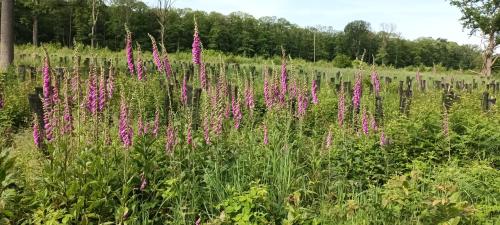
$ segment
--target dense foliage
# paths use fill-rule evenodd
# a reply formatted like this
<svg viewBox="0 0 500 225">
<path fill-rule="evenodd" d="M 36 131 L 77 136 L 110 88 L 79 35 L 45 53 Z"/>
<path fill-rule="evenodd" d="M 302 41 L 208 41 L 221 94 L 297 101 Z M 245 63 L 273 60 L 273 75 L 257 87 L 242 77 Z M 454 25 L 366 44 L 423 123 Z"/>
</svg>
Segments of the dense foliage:
<svg viewBox="0 0 500 225">
<path fill-rule="evenodd" d="M 1 126 L 3 130 L 0 175 L 0 216 L 3 222 L 14 224 L 246 224 L 494 224 L 499 220 L 499 181 L 500 117 L 496 106 L 485 112 L 481 108 L 480 97 L 484 86 L 469 92 L 463 89 L 456 90 L 460 96 L 447 111 L 441 99 L 442 90 L 429 85 L 424 91 L 415 83 L 408 113 L 401 113 L 396 80 L 387 83 L 374 72 L 365 69 L 343 70 L 338 78 L 330 68 L 312 67 L 308 64 L 297 64 L 283 56 L 282 66 L 258 66 L 256 72 L 249 72 L 247 65 L 211 65 L 203 74 L 204 62 L 190 66 L 184 60 L 170 64 L 172 73 L 166 73 L 166 61 L 153 60 L 161 69 L 155 66 L 141 74 L 139 61 L 146 60 L 137 49 L 133 52 L 134 74 L 125 64 L 106 69 L 109 65 L 94 59 L 87 68 L 78 67 L 68 68 L 59 84 L 50 58 L 40 61 L 42 74 L 34 80 L 21 81 L 13 70 L 2 78 L 4 107 L 0 110 Z M 50 91 L 39 94 L 44 106 L 44 116 L 38 121 L 33 119 L 26 96 L 36 85 Z M 401 71 L 382 72 L 380 76 L 406 78 Z M 440 80 L 440 75 L 418 74 L 414 79 Z M 382 97 L 383 114 L 377 114 L 376 96 Z M 196 101 L 190 87 L 201 88 L 201 95 Z M 328 72 L 324 77 L 314 75 L 314 70 Z M 46 119 L 50 127 L 37 125 Z M 463 76 L 452 77 L 458 80 L 471 78 Z M 340 85 L 352 81 L 352 87 Z M 193 55 L 198 56 L 198 48 L 194 48 Z"/>
<path fill-rule="evenodd" d="M 201 38 L 206 48 L 230 54 L 241 55 L 249 57 L 258 56 L 269 57 L 281 55 L 280 45 L 284 47 L 293 58 L 302 58 L 310 61 L 314 59 L 330 61 L 338 57 L 348 56 L 350 60 L 357 58 L 372 63 L 374 57 L 378 64 L 390 65 L 398 68 L 421 65 L 431 67 L 435 65 L 453 69 L 478 69 L 482 65 L 479 47 L 469 45 L 462 45 L 442 39 L 422 38 L 412 41 L 401 38 L 393 29 L 377 32 L 372 31 L 370 24 L 364 21 L 354 21 L 348 24 L 344 28 L 327 26 L 302 28 L 282 18 L 270 17 L 255 18 L 249 14 L 238 12 L 225 15 L 215 12 L 208 13 L 189 9 L 170 9 L 165 17 L 165 44 L 169 52 L 188 51 L 191 47 L 191 32 L 194 27 L 193 17 L 197 18 L 200 28 Z M 92 1 L 84 0 L 46 0 L 40 1 L 18 0 L 15 6 L 16 23 L 15 27 L 17 44 L 31 43 L 34 18 L 37 18 L 38 30 L 38 41 L 42 43 L 58 43 L 64 46 L 71 46 L 74 39 L 85 44 L 91 44 L 91 29 Z M 133 33 L 144 34 L 149 33 L 160 38 L 160 26 L 158 22 L 158 9 L 149 7 L 139 0 L 116 0 L 108 4 L 98 1 L 98 14 L 96 38 L 97 46 L 116 50 L 122 48 L 125 37 L 123 28 L 126 23 Z M 141 35 L 135 38 L 141 43 L 148 43 L 148 35 Z M 149 49 L 150 45 L 146 44 L 144 48 Z"/>
</svg>

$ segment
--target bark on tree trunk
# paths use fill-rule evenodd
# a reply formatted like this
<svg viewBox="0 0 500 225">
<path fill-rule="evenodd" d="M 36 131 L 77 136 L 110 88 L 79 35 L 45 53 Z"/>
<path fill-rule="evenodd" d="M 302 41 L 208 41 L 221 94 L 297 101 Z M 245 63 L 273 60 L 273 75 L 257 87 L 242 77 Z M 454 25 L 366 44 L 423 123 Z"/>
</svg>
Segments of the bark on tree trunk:
<svg viewBox="0 0 500 225">
<path fill-rule="evenodd" d="M 490 33 L 492 34 L 489 34 L 488 43 L 488 45 L 484 53 L 484 58 L 483 69 L 482 74 L 485 76 L 490 77 L 492 72 L 492 68 L 495 60 L 494 57 L 494 50 L 496 46 L 495 34 L 494 33 Z"/>
<path fill-rule="evenodd" d="M 14 0 L 2 0 L 1 17 L 0 43 L 0 71 L 5 71 L 12 62 L 14 57 L 14 45 L 13 20 L 14 14 L 13 12 Z"/>
<path fill-rule="evenodd" d="M 32 36 L 33 45 L 36 46 L 38 46 L 38 16 L 36 15 L 34 15 L 33 18 Z"/>
</svg>

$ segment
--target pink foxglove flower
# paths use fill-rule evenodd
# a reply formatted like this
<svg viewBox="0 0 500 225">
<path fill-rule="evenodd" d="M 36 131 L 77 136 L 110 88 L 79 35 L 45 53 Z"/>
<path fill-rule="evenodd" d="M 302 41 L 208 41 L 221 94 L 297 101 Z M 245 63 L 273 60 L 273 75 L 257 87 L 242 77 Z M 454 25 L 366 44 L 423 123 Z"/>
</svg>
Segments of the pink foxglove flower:
<svg viewBox="0 0 500 225">
<path fill-rule="evenodd" d="M 264 79 L 264 85 L 263 89 L 264 93 L 264 99 L 267 109 L 271 109 L 272 105 L 273 105 L 273 101 L 270 88 L 269 82 L 267 76 L 265 76 Z"/>
<path fill-rule="evenodd" d="M 182 85 L 181 90 L 181 101 L 184 106 L 187 106 L 188 101 L 187 84 L 187 76 L 184 76 Z"/>
<path fill-rule="evenodd" d="M 36 115 L 34 115 L 33 118 L 33 137 L 34 143 L 37 148 L 40 148 L 41 146 L 42 138 L 41 131 L 39 127 L 39 122 Z"/>
<path fill-rule="evenodd" d="M 345 103 L 344 88 L 342 83 L 341 85 L 339 94 L 338 107 L 338 123 L 341 128 L 343 125 L 344 118 L 345 114 Z"/>
<path fill-rule="evenodd" d="M 129 124 L 129 112 L 125 99 L 124 95 L 122 94 L 120 106 L 119 130 L 119 135 L 121 140 L 124 145 L 124 147 L 129 148 L 132 144 L 132 133 L 133 135 L 132 129 Z"/>
<path fill-rule="evenodd" d="M 42 69 L 43 77 L 43 97 L 49 106 L 52 105 L 52 87 L 51 78 L 50 67 L 50 63 L 47 52 L 46 55 L 44 59 L 44 64 Z"/>
<path fill-rule="evenodd" d="M 132 35 L 126 26 L 126 34 L 127 32 L 126 41 L 126 50 L 125 48 L 126 53 L 126 57 L 129 71 L 132 76 L 134 73 L 134 61 L 133 54 L 132 39 Z"/>
<path fill-rule="evenodd" d="M 361 97 L 362 87 L 361 75 L 359 73 L 356 77 L 356 81 L 355 82 L 353 98 L 352 99 L 355 111 L 356 112 L 360 112 L 358 111 L 359 109 Z"/>
<path fill-rule="evenodd" d="M 312 103 L 314 104 L 318 104 L 317 89 L 317 85 L 316 80 L 313 80 L 312 83 L 311 89 Z"/>
<path fill-rule="evenodd" d="M 145 127 L 144 122 L 142 118 L 142 115 L 139 115 L 138 118 L 138 126 L 137 124 L 138 128 L 137 133 L 138 136 L 142 136 L 145 135 L 145 131 L 144 133 Z"/>
<path fill-rule="evenodd" d="M 380 90 L 380 83 L 378 73 L 375 71 L 374 70 L 371 74 L 371 79 L 372 83 L 376 96 L 379 96 Z"/>
<path fill-rule="evenodd" d="M 99 112 L 103 112 L 106 104 L 107 93 L 106 92 L 106 80 L 104 75 L 104 71 L 101 67 L 101 74 L 99 82 L 99 86 L 98 105 L 98 110 Z"/>
<path fill-rule="evenodd" d="M 281 103 L 282 102 L 283 104 L 286 95 L 287 89 L 287 77 L 286 58 L 285 51 L 286 50 L 282 49 L 282 56 L 281 75 L 281 81 L 280 79 L 281 85 L 280 93 L 279 97 Z"/>
<path fill-rule="evenodd" d="M 142 54 L 141 49 L 139 44 L 138 46 L 138 55 L 136 65 L 137 77 L 139 81 L 142 81 L 144 78 L 144 65 L 142 57 Z"/>
<path fill-rule="evenodd" d="M 172 68 L 169 60 L 168 55 L 165 50 L 165 55 L 164 59 L 163 64 L 165 68 L 165 71 L 167 79 L 169 79 L 172 75 Z"/>
<path fill-rule="evenodd" d="M 251 112 L 253 112 L 254 107 L 255 109 L 254 97 L 253 88 L 251 84 L 249 83 L 248 82 L 245 88 L 245 103 L 247 107 L 250 111 Z"/>
<path fill-rule="evenodd" d="M 196 22 L 195 20 L 195 25 L 193 38 L 192 49 L 192 60 L 194 64 L 199 65 L 201 64 L 201 41 L 199 36 L 198 27 Z"/>
<path fill-rule="evenodd" d="M 153 60 L 157 68 L 158 72 L 163 72 L 164 70 L 164 66 L 162 60 L 161 60 L 157 45 L 157 44 L 153 36 L 149 34 L 147 35 L 150 37 L 152 44 L 152 50 Z"/>
<path fill-rule="evenodd" d="M 176 135 L 174 127 L 172 123 L 171 123 L 167 126 L 166 135 L 166 143 L 165 148 L 167 153 L 173 153 L 174 148 L 176 144 Z"/>
<path fill-rule="evenodd" d="M 330 128 L 328 131 L 328 133 L 326 137 L 325 146 L 326 148 L 330 148 L 332 143 L 332 132 Z"/>
<path fill-rule="evenodd" d="M 368 135 L 368 120 L 367 115 L 366 108 L 364 108 L 362 114 L 362 129 L 364 134 L 367 135 Z"/>
<path fill-rule="evenodd" d="M 89 75 L 88 85 L 87 92 L 87 100 L 86 105 L 87 109 L 92 115 L 96 115 L 98 103 L 97 105 L 97 96 L 98 98 L 97 91 L 96 73 L 96 69 L 93 65 Z"/>
<path fill-rule="evenodd" d="M 53 137 L 53 122 L 52 124 L 53 118 L 53 109 L 50 105 L 50 100 L 48 99 L 43 99 L 42 102 L 43 109 L 44 113 L 43 117 L 44 123 L 44 129 L 45 137 L 49 142 L 52 141 Z"/>
<path fill-rule="evenodd" d="M 153 127 L 153 131 L 152 131 L 154 136 L 157 137 L 159 129 L 159 109 L 157 108 L 155 112 L 155 115 Z"/>
<path fill-rule="evenodd" d="M 374 116 L 372 114 L 371 119 L 371 127 L 374 132 L 377 132 L 378 131 L 378 127 Z"/>
</svg>

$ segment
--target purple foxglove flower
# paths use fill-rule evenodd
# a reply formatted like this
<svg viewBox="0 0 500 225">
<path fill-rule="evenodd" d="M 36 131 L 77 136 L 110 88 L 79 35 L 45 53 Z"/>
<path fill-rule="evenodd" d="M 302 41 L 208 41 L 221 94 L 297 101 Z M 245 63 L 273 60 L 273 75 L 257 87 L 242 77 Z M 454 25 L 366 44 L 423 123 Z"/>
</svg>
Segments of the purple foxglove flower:
<svg viewBox="0 0 500 225">
<path fill-rule="evenodd" d="M 308 105 L 308 101 L 307 97 L 304 92 L 304 91 L 299 89 L 298 91 L 297 104 L 297 115 L 299 118 L 303 118 L 305 116 Z"/>
<path fill-rule="evenodd" d="M 358 112 L 360 104 L 361 97 L 362 87 L 361 75 L 359 73 L 356 78 L 354 89 L 353 99 L 352 97 L 352 99 L 355 111 Z"/>
<path fill-rule="evenodd" d="M 263 127 L 263 136 L 264 134 L 263 141 L 264 145 L 267 145 L 269 142 L 268 134 L 268 130 L 266 124 L 264 124 Z"/>
<path fill-rule="evenodd" d="M 139 56 L 136 63 L 136 65 L 137 77 L 139 81 L 142 81 L 144 78 L 144 68 L 142 59 Z"/>
<path fill-rule="evenodd" d="M 341 128 L 343 125 L 344 118 L 345 112 L 345 100 L 344 93 L 343 88 L 344 90 L 343 84 L 341 84 L 340 93 L 339 91 L 338 109 L 338 123 Z"/>
<path fill-rule="evenodd" d="M 50 105 L 50 100 L 46 99 L 44 99 L 42 103 L 43 105 L 44 114 L 43 118 L 44 122 L 44 131 L 47 141 L 52 141 L 53 137 L 53 126 L 52 122 L 53 118 L 53 110 L 51 106 Z"/>
<path fill-rule="evenodd" d="M 318 104 L 317 89 L 317 85 L 316 80 L 313 80 L 312 83 L 311 89 L 312 103 L 314 104 Z"/>
<path fill-rule="evenodd" d="M 182 85 L 181 90 L 181 101 L 184 106 L 187 106 L 188 101 L 187 86 L 187 76 L 184 76 Z"/>
<path fill-rule="evenodd" d="M 98 105 L 98 110 L 99 112 L 103 112 L 106 104 L 106 84 L 106 80 L 104 75 L 104 71 L 105 70 L 101 69 L 101 74 L 99 82 L 99 86 Z"/>
<path fill-rule="evenodd" d="M 264 78 L 264 98 L 267 109 L 271 109 L 271 108 L 273 104 L 272 95 L 271 97 L 270 88 L 269 82 L 266 75 Z"/>
<path fill-rule="evenodd" d="M 371 127 L 374 132 L 377 132 L 378 131 L 378 127 L 375 119 L 373 115 L 371 117 Z"/>
<path fill-rule="evenodd" d="M 71 78 L 71 91 L 72 95 L 71 102 L 74 103 L 78 102 L 78 99 L 81 95 L 80 78 L 80 76 L 78 72 L 76 72 L 74 77 Z"/>
<path fill-rule="evenodd" d="M 162 61 L 160 57 L 159 50 L 158 52 L 157 44 L 153 36 L 149 34 L 147 35 L 150 37 L 152 44 L 152 50 L 153 60 L 157 68 L 158 72 L 163 72 L 164 70 L 164 66 Z"/>
<path fill-rule="evenodd" d="M 232 111 L 234 123 L 234 127 L 237 129 L 239 128 L 242 117 L 242 114 L 240 108 L 239 102 L 237 98 L 234 94 L 232 97 Z"/>
<path fill-rule="evenodd" d="M 40 148 L 42 140 L 42 137 L 41 132 L 39 126 L 39 122 L 36 115 L 34 115 L 33 118 L 33 137 L 34 143 L 37 148 Z"/>
<path fill-rule="evenodd" d="M 96 70 L 95 66 L 93 66 L 89 75 L 88 85 L 87 92 L 87 100 L 86 105 L 87 109 L 92 115 L 96 115 L 97 111 L 97 106 L 98 106 L 97 102 L 98 92 L 97 94 Z"/>
<path fill-rule="evenodd" d="M 205 63 L 202 63 L 200 66 L 200 82 L 202 89 L 207 90 L 207 82 L 206 67 Z"/>
<path fill-rule="evenodd" d="M 167 126 L 166 135 L 166 146 L 165 144 L 166 152 L 169 153 L 173 153 L 174 148 L 176 144 L 176 135 L 174 127 L 171 123 Z"/>
<path fill-rule="evenodd" d="M 172 75 L 172 70 L 170 62 L 168 56 L 168 55 L 165 51 L 165 55 L 163 63 L 165 68 L 165 71 L 167 79 L 169 79 Z"/>
<path fill-rule="evenodd" d="M 378 73 L 375 71 L 374 70 L 371 74 L 371 77 L 372 83 L 376 96 L 379 96 L 380 90 L 380 83 Z"/>
<path fill-rule="evenodd" d="M 332 143 L 332 132 L 330 128 L 328 131 L 328 132 L 325 143 L 326 148 L 330 148 Z"/>
<path fill-rule="evenodd" d="M 58 89 L 53 86 L 51 87 L 52 93 L 52 99 L 51 101 L 53 105 L 55 105 L 59 103 L 60 102 L 59 93 Z"/>
<path fill-rule="evenodd" d="M 195 21 L 194 36 L 193 34 L 192 52 L 192 60 L 194 64 L 199 65 L 201 64 L 201 41 L 199 35 L 197 23 Z"/>
<path fill-rule="evenodd" d="M 362 125 L 363 133 L 366 135 L 368 135 L 368 120 L 366 110 L 366 108 L 364 108 L 362 114 Z"/>
<path fill-rule="evenodd" d="M 279 97 L 280 101 L 280 102 L 284 103 L 285 95 L 286 97 L 287 87 L 287 75 L 286 60 L 284 48 L 283 50 L 282 48 L 283 56 L 281 68 L 281 88 Z"/>
<path fill-rule="evenodd" d="M 51 79 L 50 66 L 50 62 L 48 57 L 48 53 L 46 53 L 46 55 L 44 59 L 44 64 L 42 69 L 43 77 L 43 97 L 48 105 L 49 106 L 53 105 L 52 104 L 52 88 Z"/>
<path fill-rule="evenodd" d="M 126 57 L 129 71 L 131 75 L 135 74 L 134 71 L 134 61 L 133 54 L 132 39 L 132 35 L 130 31 L 126 28 L 126 34 L 127 32 L 126 41 L 126 50 L 125 48 L 126 53 Z"/>
<path fill-rule="evenodd" d="M 254 96 L 252 84 L 248 83 L 245 88 L 245 101 L 247 108 L 251 111 L 249 112 L 253 112 L 254 107 L 255 109 Z"/>
<path fill-rule="evenodd" d="M 132 144 L 132 130 L 129 124 L 128 114 L 129 114 L 124 95 L 122 94 L 120 106 L 119 130 L 119 135 L 121 140 L 124 145 L 124 147 L 129 148 Z"/>
</svg>

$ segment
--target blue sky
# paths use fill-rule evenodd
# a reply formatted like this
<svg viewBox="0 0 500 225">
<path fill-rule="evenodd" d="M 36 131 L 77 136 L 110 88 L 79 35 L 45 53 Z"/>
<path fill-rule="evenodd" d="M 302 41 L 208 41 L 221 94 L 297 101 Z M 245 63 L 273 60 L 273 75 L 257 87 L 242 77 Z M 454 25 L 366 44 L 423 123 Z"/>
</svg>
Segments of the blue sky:
<svg viewBox="0 0 500 225">
<path fill-rule="evenodd" d="M 360 19 L 370 22 L 373 31 L 380 31 L 382 23 L 395 25 L 395 31 L 405 38 L 412 40 L 421 37 L 443 38 L 463 44 L 473 44 L 480 45 L 481 41 L 477 35 L 469 37 L 467 30 L 463 30 L 459 20 L 461 13 L 457 8 L 450 6 L 448 1 L 442 0 L 320 0 L 308 0 L 304 1 L 298 0 L 174 0 L 174 8 L 190 8 L 209 12 L 214 11 L 226 14 L 237 11 L 246 12 L 257 18 L 264 16 L 271 16 L 282 17 L 300 26 L 331 26 L 336 30 L 343 30 L 344 26 L 351 21 Z M 159 0 L 144 0 L 148 5 L 155 6 Z"/>
</svg>

